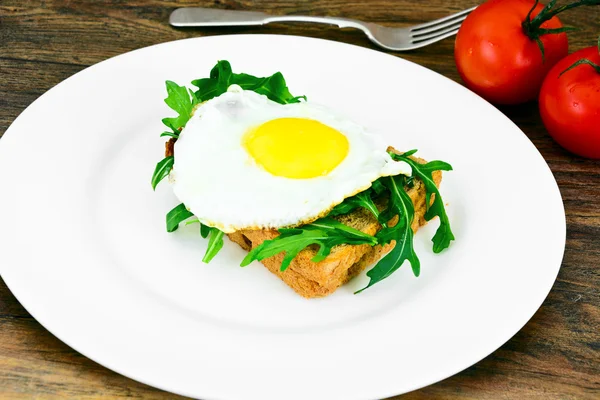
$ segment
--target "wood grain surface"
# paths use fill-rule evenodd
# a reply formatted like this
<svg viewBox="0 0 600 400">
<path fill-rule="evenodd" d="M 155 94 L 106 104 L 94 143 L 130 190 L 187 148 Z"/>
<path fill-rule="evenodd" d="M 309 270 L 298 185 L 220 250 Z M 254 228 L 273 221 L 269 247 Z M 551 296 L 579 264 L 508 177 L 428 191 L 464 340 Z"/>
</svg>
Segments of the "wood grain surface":
<svg viewBox="0 0 600 400">
<path fill-rule="evenodd" d="M 303 14 L 339 16 L 371 21 L 391 26 L 403 26 L 434 19 L 479 4 L 474 0 L 433 0 L 429 1 L 383 0 L 372 1 L 342 0 L 297 1 L 281 0 L 106 1 L 58 0 L 34 1 L 2 0 L 0 4 L 0 137 L 17 116 L 37 97 L 64 79 L 92 64 L 131 50 L 158 43 L 196 36 L 238 33 L 263 33 L 301 35 L 328 39 L 375 48 L 361 32 L 317 25 L 281 24 L 249 28 L 174 29 L 167 24 L 168 17 L 173 8 L 186 5 L 264 11 L 276 14 Z M 600 393 L 600 162 L 582 159 L 568 154 L 549 138 L 537 113 L 537 105 L 532 103 L 523 106 L 502 108 L 503 112 L 515 122 L 535 144 L 549 164 L 558 182 L 564 201 L 567 219 L 567 241 L 564 259 L 557 281 L 543 305 L 526 326 L 498 350 L 477 364 L 450 378 L 401 397 L 408 399 L 598 399 Z M 80 355 L 57 339 L 32 318 L 13 296 L 4 283 L 0 280 L 0 398 L 14 399 L 47 398 L 123 398 L 172 399 L 178 397 L 144 385 L 117 374 Z M 453 60 L 453 38 L 419 50 L 395 55 L 418 63 L 455 80 L 459 80 Z M 592 45 L 600 31 L 600 6 L 593 9 L 577 9 L 561 17 L 564 23 L 578 26 L 580 30 L 570 34 L 571 51 Z M 537 199 L 533 193 L 530 206 L 533 213 Z"/>
</svg>

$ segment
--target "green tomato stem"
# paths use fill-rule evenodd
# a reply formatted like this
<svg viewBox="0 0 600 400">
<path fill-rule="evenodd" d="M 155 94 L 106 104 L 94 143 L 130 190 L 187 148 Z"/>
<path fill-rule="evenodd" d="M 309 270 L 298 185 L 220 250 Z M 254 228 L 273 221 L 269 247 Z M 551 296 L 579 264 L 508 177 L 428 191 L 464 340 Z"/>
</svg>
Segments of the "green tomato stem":
<svg viewBox="0 0 600 400">
<path fill-rule="evenodd" d="M 600 0 L 578 0 L 554 9 L 557 0 L 551 0 L 532 20 L 531 15 L 539 3 L 539 0 L 535 0 L 533 5 L 522 24 L 523 33 L 536 42 L 540 50 L 542 56 L 542 60 L 545 61 L 545 53 L 543 44 L 539 37 L 546 34 L 557 34 L 575 30 L 576 28 L 570 27 L 566 27 L 550 29 L 541 28 L 541 25 L 563 11 L 581 6 L 587 6 L 600 5 Z M 600 38 L 599 40 L 599 49 L 600 47 Z"/>
<path fill-rule="evenodd" d="M 600 65 L 598 65 L 587 59 L 580 59 L 574 63 L 569 67 L 560 73 L 559 76 L 560 77 L 565 73 L 570 70 L 576 67 L 584 64 L 589 65 L 594 68 L 596 72 L 600 74 Z"/>
</svg>

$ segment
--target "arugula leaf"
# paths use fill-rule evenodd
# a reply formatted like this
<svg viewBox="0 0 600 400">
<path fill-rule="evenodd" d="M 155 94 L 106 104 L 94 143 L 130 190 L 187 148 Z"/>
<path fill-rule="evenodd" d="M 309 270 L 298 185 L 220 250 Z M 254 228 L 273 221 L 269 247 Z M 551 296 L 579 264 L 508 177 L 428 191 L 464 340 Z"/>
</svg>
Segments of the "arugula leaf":
<svg viewBox="0 0 600 400">
<path fill-rule="evenodd" d="M 362 207 L 370 211 L 374 215 L 376 219 L 380 220 L 380 214 L 379 210 L 375 204 L 373 199 L 382 194 L 387 189 L 381 182 L 381 178 L 373 182 L 372 181 L 372 186 L 364 191 L 346 199 L 341 203 L 335 206 L 328 215 L 330 217 L 348 214 L 357 208 Z"/>
<path fill-rule="evenodd" d="M 413 231 L 411 227 L 414 216 L 414 207 L 412 201 L 404 189 L 406 177 L 399 175 L 398 176 L 388 177 L 384 181 L 390 192 L 390 197 L 387 214 L 399 215 L 398 223 L 392 227 L 384 227 L 376 236 L 379 244 L 383 245 L 388 243 L 393 240 L 397 241 L 394 248 L 375 265 L 367 274 L 370 280 L 367 286 L 355 293 L 359 293 L 391 275 L 395 271 L 400 268 L 407 259 L 411 265 L 414 275 L 419 277 L 420 271 L 420 262 L 414 250 L 413 243 Z"/>
<path fill-rule="evenodd" d="M 386 191 L 387 190 L 385 186 L 381 181 L 382 181 L 382 178 L 381 178 L 371 183 L 373 184 L 372 185 L 371 188 L 375 193 L 375 194 L 379 195 Z"/>
<path fill-rule="evenodd" d="M 357 208 L 362 207 L 368 210 L 374 215 L 376 219 L 380 219 L 379 218 L 380 213 L 372 198 L 375 191 L 370 188 L 366 190 L 346 199 L 341 203 L 337 205 L 332 209 L 328 215 L 331 217 L 339 215 L 344 215 L 349 213 Z"/>
<path fill-rule="evenodd" d="M 417 149 L 413 149 L 403 153 L 402 156 L 407 157 L 414 155 L 418 150 Z M 396 153 L 388 151 L 388 155 L 389 153 L 393 159 L 394 155 L 398 155 Z"/>
<path fill-rule="evenodd" d="M 353 196 L 345 199 L 342 203 L 338 204 L 329 212 L 328 216 L 331 217 L 348 214 L 360 206 L 358 203 L 353 200 Z"/>
<path fill-rule="evenodd" d="M 194 215 L 186 207 L 183 203 L 181 203 L 166 214 L 166 220 L 167 232 L 171 232 L 176 231 L 180 223 Z"/>
<path fill-rule="evenodd" d="M 175 132 L 170 132 L 166 131 L 162 133 L 161 133 L 160 137 L 170 137 L 177 138 L 179 137 L 179 133 Z"/>
<path fill-rule="evenodd" d="M 212 227 L 208 229 L 210 230 L 210 235 L 207 249 L 202 261 L 208 264 L 220 250 L 223 246 L 224 242 L 223 240 L 224 232 L 216 228 Z"/>
<path fill-rule="evenodd" d="M 223 237 L 225 233 L 217 228 L 210 227 L 202 223 L 197 219 L 186 222 L 186 224 L 200 223 L 200 231 L 203 238 L 210 236 L 207 249 L 203 258 L 202 261 L 208 264 L 222 248 L 224 244 Z"/>
<path fill-rule="evenodd" d="M 192 81 L 192 84 L 198 88 L 195 95 L 199 101 L 205 101 L 225 93 L 230 85 L 236 84 L 245 90 L 251 90 L 257 93 L 265 95 L 271 100 L 281 104 L 296 103 L 303 97 L 306 101 L 306 96 L 299 96 L 295 97 L 290 93 L 282 74 L 278 72 L 269 77 L 257 77 L 243 73 L 239 74 L 233 73 L 230 63 L 224 60 L 220 60 L 213 68 L 210 73 L 210 77 Z"/>
<path fill-rule="evenodd" d="M 323 218 L 313 223 L 296 228 L 286 229 L 279 229 L 280 235 L 273 239 L 265 241 L 249 252 L 240 265 L 245 266 L 256 260 L 260 261 L 284 251 L 285 255 L 280 268 L 281 271 L 285 271 L 299 252 L 311 245 L 318 245 L 319 249 L 316 254 L 312 259 L 313 262 L 319 262 L 326 258 L 330 253 L 333 247 L 340 244 L 368 244 L 373 245 L 377 244 L 377 238 L 345 225 L 331 218 Z"/>
<path fill-rule="evenodd" d="M 193 108 L 193 100 L 196 96 L 190 97 L 191 92 L 184 86 L 180 86 L 171 81 L 166 81 L 167 97 L 164 101 L 169 107 L 178 113 L 177 117 L 164 118 L 162 121 L 165 125 L 173 130 L 173 132 L 177 132 L 183 128 L 191 116 Z"/>
<path fill-rule="evenodd" d="M 191 117 L 194 106 L 198 104 L 198 100 L 192 91 L 171 81 L 166 81 L 166 86 L 168 95 L 164 102 L 172 109 L 178 113 L 178 117 L 173 117 L 163 118 L 162 122 L 168 127 L 171 128 L 172 132 L 166 131 L 159 136 L 164 137 L 166 136 L 175 138 L 179 138 L 179 133 Z M 151 182 L 154 190 L 159 182 L 170 173 L 174 163 L 174 156 L 168 156 L 159 162 L 156 167 Z"/>
<path fill-rule="evenodd" d="M 206 101 L 219 95 L 225 93 L 229 85 L 232 73 L 231 64 L 227 61 L 218 61 L 216 65 L 212 69 L 208 78 L 199 79 L 192 81 L 193 85 L 199 87 L 195 94 L 199 101 Z"/>
<path fill-rule="evenodd" d="M 151 184 L 154 191 L 159 182 L 167 176 L 168 176 L 173 166 L 174 162 L 174 156 L 169 156 L 165 158 L 156 164 L 155 170 L 152 177 Z"/>
<path fill-rule="evenodd" d="M 446 213 L 443 201 L 438 189 L 433 180 L 432 173 L 437 170 L 448 171 L 452 170 L 452 166 L 445 162 L 439 160 L 421 164 L 408 157 L 417 150 L 399 155 L 394 153 L 389 153 L 395 161 L 405 161 L 411 166 L 414 176 L 418 177 L 424 183 L 426 191 L 426 204 L 427 210 L 424 217 L 428 221 L 438 215 L 440 219 L 440 224 L 432 240 L 434 253 L 438 253 L 450 246 L 450 242 L 455 239 L 451 229 L 448 217 Z M 434 202 L 430 205 L 431 195 L 434 195 Z"/>
<path fill-rule="evenodd" d="M 307 101 L 307 96 L 305 95 L 300 95 L 302 96 L 297 96 L 290 98 L 292 99 L 287 100 L 287 103 L 296 103 L 300 102 L 300 99 Z"/>
<path fill-rule="evenodd" d="M 201 223 L 200 229 L 201 237 L 203 238 L 207 238 L 210 232 L 211 228 L 209 226 L 202 224 Z"/>
<path fill-rule="evenodd" d="M 200 103 L 200 101 L 193 90 L 188 88 L 188 92 L 190 96 L 192 103 L 192 107 L 190 111 L 190 118 L 194 108 L 194 107 Z"/>
<path fill-rule="evenodd" d="M 201 223 L 198 219 L 194 219 L 186 222 L 186 225 L 197 223 L 201 224 L 200 225 L 200 233 L 202 237 L 203 238 L 207 238 L 210 232 L 211 228 L 211 227 Z"/>
<path fill-rule="evenodd" d="M 231 84 L 237 84 L 245 90 L 251 90 L 257 93 L 265 95 L 270 99 L 281 104 L 294 103 L 299 102 L 299 98 L 296 98 L 290 93 L 283 76 L 280 72 L 278 72 L 269 77 L 260 78 L 245 74 L 232 74 Z"/>
</svg>

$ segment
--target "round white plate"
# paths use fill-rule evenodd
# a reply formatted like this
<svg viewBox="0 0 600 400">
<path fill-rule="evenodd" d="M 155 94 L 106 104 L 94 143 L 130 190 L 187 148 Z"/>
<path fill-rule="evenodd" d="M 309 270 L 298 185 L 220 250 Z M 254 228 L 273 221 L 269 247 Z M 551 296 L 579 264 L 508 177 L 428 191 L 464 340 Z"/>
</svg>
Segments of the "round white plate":
<svg viewBox="0 0 600 400">
<path fill-rule="evenodd" d="M 536 311 L 548 293 L 559 270 L 565 243 L 565 216 L 559 191 L 547 164 L 526 136 L 494 107 L 452 81 L 403 59 L 355 46 L 301 37 L 245 35 L 190 39 L 148 47 L 101 62 L 69 78 L 39 98 L 18 117 L 0 141 L 0 265 L 2 277 L 26 309 L 53 334 L 84 355 L 121 374 L 168 391 L 204 399 L 367 399 L 388 397 L 428 385 L 461 371 L 494 351 L 518 331 Z M 166 79 L 183 84 L 207 75 L 213 65 L 220 59 L 229 60 L 235 71 L 264 76 L 281 70 L 292 92 L 351 115 L 356 121 L 381 132 L 398 149 L 418 148 L 421 157 L 449 161 L 455 170 L 445 174 L 441 188 L 456 238 L 449 250 L 433 255 L 430 243 L 437 221 L 418 232 L 414 242 L 421 261 L 421 276 L 415 279 L 408 265 L 360 295 L 352 294 L 369 280 L 364 273 L 326 299 L 307 300 L 300 297 L 259 264 L 238 268 L 245 252 L 229 241 L 209 266 L 200 262 L 207 243 L 191 225 L 169 235 L 165 230 L 164 214 L 178 203 L 165 182 L 153 193 L 149 179 L 163 152 L 161 117 L 173 115 L 164 103 Z M 206 165 L 207 172 L 219 166 Z"/>
</svg>

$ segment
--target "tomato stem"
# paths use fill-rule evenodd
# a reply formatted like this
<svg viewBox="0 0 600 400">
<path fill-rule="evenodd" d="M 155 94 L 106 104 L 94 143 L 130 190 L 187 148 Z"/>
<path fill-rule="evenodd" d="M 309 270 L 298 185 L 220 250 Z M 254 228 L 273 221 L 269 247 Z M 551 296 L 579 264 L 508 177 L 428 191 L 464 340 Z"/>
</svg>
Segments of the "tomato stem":
<svg viewBox="0 0 600 400">
<path fill-rule="evenodd" d="M 554 9 L 557 0 L 551 0 L 532 20 L 531 15 L 539 3 L 539 0 L 535 0 L 533 5 L 522 24 L 523 31 L 530 39 L 535 41 L 540 49 L 542 56 L 542 60 L 545 61 L 545 56 L 543 44 L 539 37 L 546 34 L 556 34 L 574 30 L 577 28 L 569 27 L 565 27 L 549 29 L 541 28 L 541 25 L 563 11 L 581 6 L 585 6 L 600 5 L 600 0 L 578 0 Z"/>
<path fill-rule="evenodd" d="M 561 76 L 568 71 L 580 65 L 586 64 L 592 66 L 595 70 L 596 72 L 600 74 L 600 65 L 598 65 L 587 59 L 580 59 L 559 74 L 559 78 Z"/>
<path fill-rule="evenodd" d="M 598 65 L 587 59 L 580 59 L 574 63 L 569 67 L 563 71 L 559 74 L 559 78 L 565 73 L 570 70 L 580 65 L 584 64 L 589 65 L 594 68 L 596 72 L 600 74 L 600 65 Z M 598 49 L 600 55 L 600 35 L 598 38 Z"/>
</svg>

